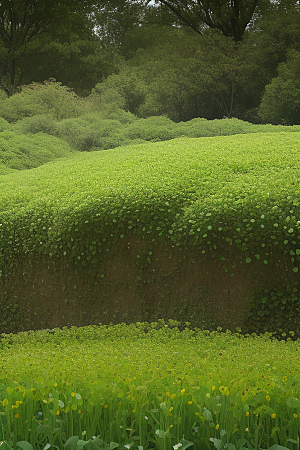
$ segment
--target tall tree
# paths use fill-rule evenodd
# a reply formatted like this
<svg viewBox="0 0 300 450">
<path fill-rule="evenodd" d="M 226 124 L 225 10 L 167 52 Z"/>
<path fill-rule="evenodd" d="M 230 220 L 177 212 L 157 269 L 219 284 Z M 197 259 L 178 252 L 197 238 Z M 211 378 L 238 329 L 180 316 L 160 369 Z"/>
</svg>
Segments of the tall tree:
<svg viewBox="0 0 300 450">
<path fill-rule="evenodd" d="M 235 42 L 241 41 L 245 30 L 253 18 L 260 0 L 156 0 L 156 2 L 164 5 L 170 9 L 182 22 L 190 27 L 199 34 L 202 34 L 204 29 L 208 27 L 214 29 L 220 30 L 224 36 L 233 38 Z"/>
<path fill-rule="evenodd" d="M 22 77 L 22 63 L 26 57 L 27 46 L 41 34 L 46 32 L 54 22 L 57 26 L 64 26 L 73 19 L 74 15 L 83 14 L 85 17 L 91 7 L 91 0 L 66 0 L 62 2 L 58 0 L 0 0 L 0 37 L 1 41 L 0 56 L 0 86 L 10 95 L 14 92 L 21 81 Z"/>
</svg>

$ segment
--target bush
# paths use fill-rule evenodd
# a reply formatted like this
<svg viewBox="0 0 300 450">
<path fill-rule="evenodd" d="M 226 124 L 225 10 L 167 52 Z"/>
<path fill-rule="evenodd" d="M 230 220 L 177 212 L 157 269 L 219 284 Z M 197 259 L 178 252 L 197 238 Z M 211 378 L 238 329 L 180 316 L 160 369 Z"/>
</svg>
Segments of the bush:
<svg viewBox="0 0 300 450">
<path fill-rule="evenodd" d="M 10 125 L 9 124 L 6 120 L 1 117 L 0 118 L 0 132 L 1 132 L 9 128 Z"/>
<path fill-rule="evenodd" d="M 142 139 L 148 141 L 162 141 L 171 139 L 177 137 L 176 125 L 173 121 L 168 118 L 164 116 L 155 116 L 144 119 L 141 119 L 129 125 L 128 126 L 125 131 L 125 135 L 130 139 Z"/>
<path fill-rule="evenodd" d="M 10 169 L 20 170 L 34 168 L 54 159 L 62 157 L 70 156 L 72 151 L 68 144 L 61 139 L 41 133 L 30 136 L 17 134 L 11 131 L 5 131 L 0 134 L 0 157 L 2 164 L 1 172 L 4 173 L 10 172 Z"/>
<path fill-rule="evenodd" d="M 11 122 L 15 122 L 26 117 L 42 114 L 48 114 L 58 120 L 70 117 L 76 117 L 84 112 L 85 105 L 83 100 L 67 87 L 58 82 L 51 80 L 41 83 L 33 83 L 22 87 L 20 92 L 4 100 L 0 105 L 0 116 Z"/>
<path fill-rule="evenodd" d="M 25 134 L 29 133 L 34 134 L 41 132 L 49 134 L 55 134 L 56 122 L 51 115 L 47 114 L 40 114 L 30 117 L 26 117 L 16 123 L 13 127 L 13 131 Z"/>
</svg>

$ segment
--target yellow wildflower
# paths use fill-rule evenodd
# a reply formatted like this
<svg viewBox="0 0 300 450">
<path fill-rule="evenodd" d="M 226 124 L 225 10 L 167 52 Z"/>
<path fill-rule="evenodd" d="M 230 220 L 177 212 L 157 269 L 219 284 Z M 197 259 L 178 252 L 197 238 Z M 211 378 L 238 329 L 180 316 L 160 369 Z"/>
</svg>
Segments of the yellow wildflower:
<svg viewBox="0 0 300 450">
<path fill-rule="evenodd" d="M 8 399 L 5 398 L 2 402 L 2 406 L 7 406 L 9 402 Z"/>
<path fill-rule="evenodd" d="M 184 389 L 182 389 L 181 392 L 182 396 L 184 394 L 186 390 Z"/>
<path fill-rule="evenodd" d="M 267 401 L 269 402 L 271 399 L 269 395 L 267 395 L 266 398 Z"/>
<path fill-rule="evenodd" d="M 194 402 L 190 400 L 191 401 L 188 401 L 189 406 L 190 405 Z"/>
<path fill-rule="evenodd" d="M 15 414 L 15 418 L 19 418 L 19 414 Z"/>
<path fill-rule="evenodd" d="M 229 391 L 228 387 L 224 386 L 220 386 L 219 391 L 225 395 L 227 396 L 229 395 Z"/>
<path fill-rule="evenodd" d="M 294 413 L 293 416 L 295 418 L 299 417 L 297 415 L 297 414 Z"/>
<path fill-rule="evenodd" d="M 58 409 L 56 412 L 56 415 L 59 415 L 60 413 L 60 411 Z"/>
<path fill-rule="evenodd" d="M 276 414 L 274 412 L 272 415 L 271 413 L 271 418 L 275 419 L 276 418 Z"/>
<path fill-rule="evenodd" d="M 105 403 L 104 408 L 108 408 L 108 404 L 106 404 Z"/>
<path fill-rule="evenodd" d="M 57 387 L 58 385 L 58 383 L 54 383 L 54 387 Z"/>
<path fill-rule="evenodd" d="M 216 430 L 218 430 L 220 426 L 218 423 L 215 427 Z"/>
<path fill-rule="evenodd" d="M 175 399 L 176 395 L 176 393 L 175 393 L 173 394 L 172 394 L 170 398 L 171 400 Z"/>
<path fill-rule="evenodd" d="M 216 387 L 214 386 L 212 386 L 212 391 L 214 391 Z"/>
<path fill-rule="evenodd" d="M 81 414 L 81 410 L 78 410 L 78 413 Z"/>
<path fill-rule="evenodd" d="M 76 393 L 75 392 L 71 392 L 71 396 L 74 397 L 75 397 Z"/>
<path fill-rule="evenodd" d="M 135 413 L 136 411 L 136 409 L 134 409 L 133 408 L 132 413 Z"/>
<path fill-rule="evenodd" d="M 246 414 L 247 418 L 249 416 L 249 412 L 247 410 Z"/>
</svg>

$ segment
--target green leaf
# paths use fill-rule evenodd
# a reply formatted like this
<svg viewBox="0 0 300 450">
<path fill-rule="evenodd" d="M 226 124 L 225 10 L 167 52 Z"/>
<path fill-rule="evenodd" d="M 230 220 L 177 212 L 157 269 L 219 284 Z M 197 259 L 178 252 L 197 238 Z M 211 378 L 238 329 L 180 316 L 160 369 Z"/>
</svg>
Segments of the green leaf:
<svg viewBox="0 0 300 450">
<path fill-rule="evenodd" d="M 114 442 L 110 442 L 110 449 L 113 450 L 119 447 L 119 444 Z"/>
<path fill-rule="evenodd" d="M 294 267 L 293 270 L 293 272 L 297 273 L 299 269 L 297 268 L 299 267 Z"/>
<path fill-rule="evenodd" d="M 230 443 L 229 443 L 227 447 L 228 450 L 236 450 L 236 448 L 234 444 Z"/>
<path fill-rule="evenodd" d="M 96 444 L 95 442 L 90 440 L 91 441 L 86 442 L 84 446 L 82 448 L 86 450 L 99 450 L 99 448 Z"/>
<path fill-rule="evenodd" d="M 246 263 L 249 263 L 253 260 L 249 257 L 246 258 Z"/>
<path fill-rule="evenodd" d="M 289 450 L 288 448 L 277 444 L 275 444 L 271 446 L 268 450 Z"/>
<path fill-rule="evenodd" d="M 185 450 L 195 444 L 191 442 L 184 439 L 181 439 L 180 443 L 182 444 L 182 447 L 180 447 L 180 450 Z"/>
<path fill-rule="evenodd" d="M 64 445 L 65 450 L 76 450 L 77 446 L 77 443 L 79 439 L 79 436 L 73 436 L 69 438 Z"/>
<path fill-rule="evenodd" d="M 300 401 L 295 397 L 291 397 L 287 399 L 287 406 L 291 408 L 298 408 L 300 405 Z"/>
<path fill-rule="evenodd" d="M 208 409 L 204 409 L 203 415 L 204 419 L 208 421 L 212 420 L 212 414 Z"/>
<path fill-rule="evenodd" d="M 213 442 L 214 445 L 217 450 L 221 450 L 222 446 L 222 441 L 219 439 L 213 438 L 208 439 L 212 442 Z"/>
<path fill-rule="evenodd" d="M 17 442 L 17 447 L 19 447 L 23 450 L 33 450 L 33 448 L 31 444 L 29 442 L 25 441 L 21 441 Z"/>
<path fill-rule="evenodd" d="M 155 432 L 156 435 L 161 439 L 165 439 L 166 435 L 168 434 L 168 430 L 166 431 L 162 431 L 164 430 L 157 429 Z"/>
</svg>

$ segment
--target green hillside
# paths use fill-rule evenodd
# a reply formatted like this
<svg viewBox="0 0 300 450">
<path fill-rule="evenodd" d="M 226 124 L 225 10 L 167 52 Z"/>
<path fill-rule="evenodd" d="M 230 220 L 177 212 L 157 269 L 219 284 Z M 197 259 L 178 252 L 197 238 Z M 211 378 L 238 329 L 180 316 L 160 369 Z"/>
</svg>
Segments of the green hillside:
<svg viewBox="0 0 300 450">
<path fill-rule="evenodd" d="M 295 311 L 299 308 L 298 274 L 300 257 L 299 232 L 299 133 L 280 132 L 193 139 L 182 138 L 165 142 L 136 145 L 105 151 L 80 154 L 73 158 L 46 164 L 34 170 L 0 177 L 1 240 L 2 244 L 2 302 L 9 300 L 18 309 L 25 300 L 41 306 L 34 312 L 44 324 L 85 323 L 90 321 L 133 320 L 159 314 L 171 317 L 178 314 L 199 324 L 209 316 L 213 322 L 233 327 L 244 323 L 246 311 L 254 302 L 256 314 L 252 318 L 253 326 L 264 318 L 264 327 L 292 326 Z M 51 315 L 49 301 L 56 312 Z M 287 312 L 283 324 L 281 311 Z"/>
</svg>

